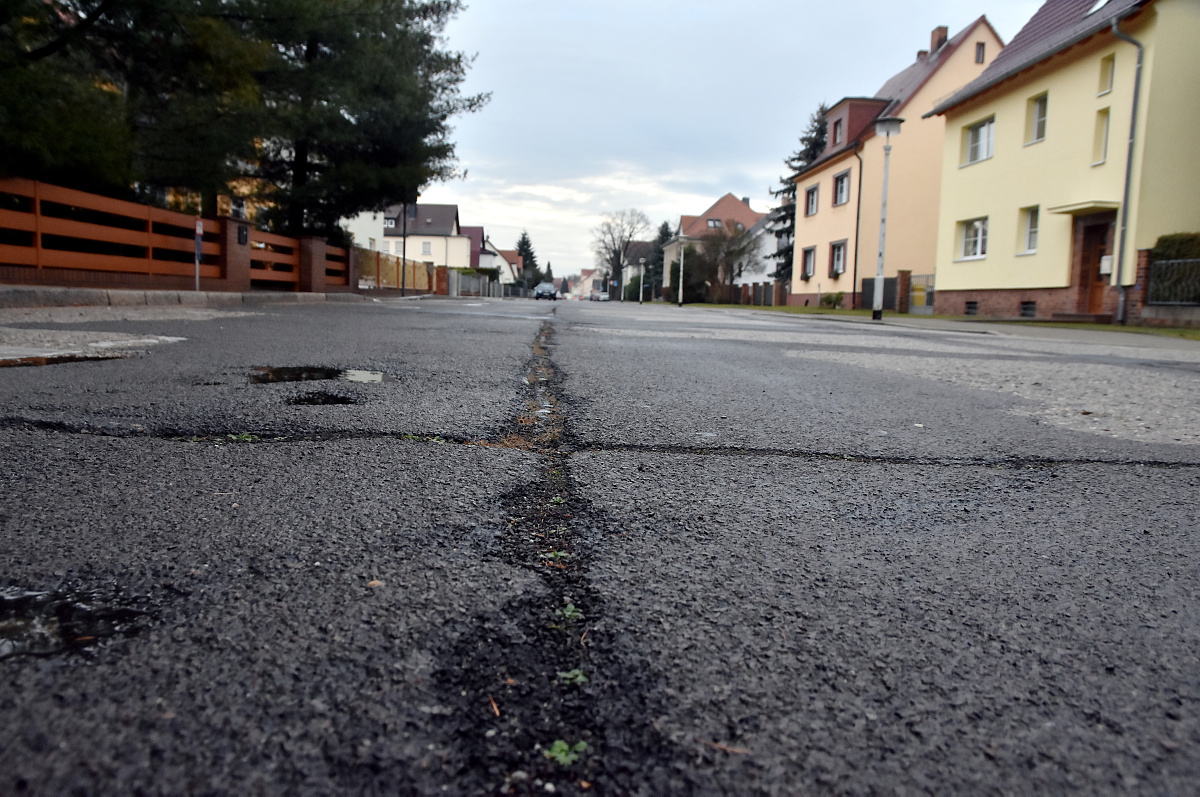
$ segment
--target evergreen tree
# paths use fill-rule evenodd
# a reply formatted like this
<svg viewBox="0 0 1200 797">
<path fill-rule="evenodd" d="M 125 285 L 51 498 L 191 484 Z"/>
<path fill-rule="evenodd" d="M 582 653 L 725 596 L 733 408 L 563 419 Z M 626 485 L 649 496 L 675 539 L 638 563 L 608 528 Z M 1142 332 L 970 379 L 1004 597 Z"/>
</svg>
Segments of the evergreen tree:
<svg viewBox="0 0 1200 797">
<path fill-rule="evenodd" d="M 453 115 L 478 109 L 487 97 L 460 95 L 467 59 L 441 47 L 445 24 L 463 8 L 460 0 L 5 0 L 0 5 L 0 174 L 30 177 L 86 189 L 128 194 L 131 183 L 196 190 L 212 197 L 239 176 L 256 185 L 270 209 L 263 218 L 276 231 L 294 235 L 317 233 L 339 242 L 344 239 L 340 219 L 414 199 L 421 186 L 456 174 L 448 123 Z"/>
<path fill-rule="evenodd" d="M 796 186 L 794 179 L 800 172 L 817 160 L 825 147 L 827 138 L 826 117 L 829 108 L 822 102 L 810 117 L 808 124 L 799 140 L 799 149 L 783 160 L 790 174 L 780 178 L 780 188 L 771 191 L 772 195 L 780 199 L 781 204 L 771 212 L 770 222 L 776 237 L 782 242 L 771 256 L 779 262 L 776 271 L 770 276 L 779 281 L 791 281 L 793 262 L 793 245 L 795 230 Z"/>
<path fill-rule="evenodd" d="M 264 139 L 258 159 L 258 174 L 269 182 L 273 226 L 288 234 L 315 233 L 336 236 L 340 219 L 365 211 L 380 210 L 431 182 L 455 176 L 454 145 L 449 139 L 449 117 L 478 109 L 487 96 L 462 97 L 459 92 L 467 62 L 463 54 L 437 49 L 446 24 L 463 6 L 455 0 L 261 0 L 267 9 L 254 20 L 262 40 L 270 42 L 277 57 L 262 75 Z"/>
<path fill-rule="evenodd" d="M 656 285 L 660 290 L 663 283 L 663 272 L 665 256 L 664 249 L 665 245 L 673 236 L 673 229 L 669 222 L 664 221 L 658 228 L 651 255 L 647 262 L 645 279 L 650 288 L 652 296 Z"/>
<path fill-rule="evenodd" d="M 522 258 L 522 280 L 526 288 L 534 288 L 541 280 L 541 273 L 537 262 L 537 258 L 527 231 L 523 230 L 515 246 L 516 251 Z"/>
<path fill-rule="evenodd" d="M 546 281 L 553 282 L 554 278 L 551 264 L 548 260 L 547 265 L 542 278 L 542 281 Z"/>
</svg>

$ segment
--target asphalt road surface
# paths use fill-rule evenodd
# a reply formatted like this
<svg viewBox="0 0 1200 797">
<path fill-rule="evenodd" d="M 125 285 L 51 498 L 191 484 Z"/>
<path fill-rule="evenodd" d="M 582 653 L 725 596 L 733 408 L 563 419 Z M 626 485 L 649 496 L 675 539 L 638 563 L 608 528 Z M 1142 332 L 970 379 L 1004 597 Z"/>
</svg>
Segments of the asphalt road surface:
<svg viewBox="0 0 1200 797">
<path fill-rule="evenodd" d="M 758 312 L 510 300 L 448 300 L 266 306 L 256 309 L 124 308 L 0 311 L 0 345 L 24 356 L 119 357 L 0 369 L 0 793 L 633 794 L 1196 793 L 1200 779 L 1200 344 L 1148 336 L 930 322 L 876 324 Z"/>
</svg>

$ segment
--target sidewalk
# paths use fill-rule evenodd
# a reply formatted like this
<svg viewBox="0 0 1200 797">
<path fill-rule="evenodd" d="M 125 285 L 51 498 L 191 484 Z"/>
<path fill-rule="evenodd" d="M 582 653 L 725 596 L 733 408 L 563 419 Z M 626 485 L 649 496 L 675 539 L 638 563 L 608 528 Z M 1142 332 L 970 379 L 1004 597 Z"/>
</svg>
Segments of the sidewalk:
<svg viewBox="0 0 1200 797">
<path fill-rule="evenodd" d="M 92 306 L 133 306 L 142 305 L 161 306 L 178 305 L 202 307 L 218 307 L 275 303 L 347 302 L 365 301 L 364 297 L 356 293 L 292 293 L 262 291 L 242 293 L 190 291 L 127 290 L 41 286 L 20 286 L 2 285 L 0 289 L 0 308 Z"/>
<path fill-rule="evenodd" d="M 1114 345 L 1159 349 L 1195 351 L 1200 350 L 1200 342 L 1191 339 L 1139 332 L 1115 325 L 1111 330 L 1046 326 L 1035 323 L 990 321 L 986 320 L 959 320 L 913 315 L 902 315 L 886 310 L 882 321 L 874 321 L 868 316 L 859 316 L 817 313 L 787 313 L 748 306 L 744 309 L 720 308 L 722 312 L 752 312 L 774 318 L 795 318 L 837 322 L 869 326 L 898 328 L 958 334 L 995 335 L 1004 337 Z M 688 305 L 700 308 L 704 305 Z"/>
</svg>

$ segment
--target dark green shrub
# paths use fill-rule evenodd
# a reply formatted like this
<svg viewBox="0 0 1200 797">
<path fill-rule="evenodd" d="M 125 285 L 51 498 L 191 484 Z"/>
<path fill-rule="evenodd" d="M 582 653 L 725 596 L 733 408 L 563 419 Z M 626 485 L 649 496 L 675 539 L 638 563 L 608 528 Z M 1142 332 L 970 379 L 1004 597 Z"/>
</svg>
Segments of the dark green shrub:
<svg viewBox="0 0 1200 797">
<path fill-rule="evenodd" d="M 1200 259 L 1200 233 L 1178 233 L 1161 236 L 1157 241 L 1155 245 L 1150 251 L 1150 260 L 1155 261 L 1194 259 Z"/>
<path fill-rule="evenodd" d="M 844 301 L 844 292 L 831 293 L 823 294 L 820 299 L 820 306 L 833 309 L 837 309 L 841 307 Z"/>
</svg>

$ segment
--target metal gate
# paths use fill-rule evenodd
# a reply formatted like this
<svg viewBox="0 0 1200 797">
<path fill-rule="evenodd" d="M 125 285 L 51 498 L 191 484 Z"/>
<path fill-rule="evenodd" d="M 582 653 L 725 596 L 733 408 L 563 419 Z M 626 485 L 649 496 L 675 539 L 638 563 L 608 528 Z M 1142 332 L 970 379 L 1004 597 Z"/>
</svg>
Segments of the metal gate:
<svg viewBox="0 0 1200 797">
<path fill-rule="evenodd" d="M 934 295 L 935 275 L 913 275 L 910 282 L 909 313 L 914 314 L 932 314 L 934 309 Z"/>
</svg>

